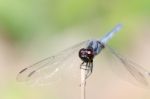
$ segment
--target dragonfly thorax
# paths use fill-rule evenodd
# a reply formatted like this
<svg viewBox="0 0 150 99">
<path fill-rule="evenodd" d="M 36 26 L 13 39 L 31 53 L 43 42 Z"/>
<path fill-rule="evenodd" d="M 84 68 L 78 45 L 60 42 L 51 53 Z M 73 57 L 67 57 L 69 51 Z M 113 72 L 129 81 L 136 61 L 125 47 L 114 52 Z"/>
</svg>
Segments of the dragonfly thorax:
<svg viewBox="0 0 150 99">
<path fill-rule="evenodd" d="M 84 62 L 86 63 L 91 62 L 93 62 L 94 54 L 93 50 L 89 48 L 82 48 L 81 50 L 80 48 L 79 55 L 80 59 Z"/>
</svg>

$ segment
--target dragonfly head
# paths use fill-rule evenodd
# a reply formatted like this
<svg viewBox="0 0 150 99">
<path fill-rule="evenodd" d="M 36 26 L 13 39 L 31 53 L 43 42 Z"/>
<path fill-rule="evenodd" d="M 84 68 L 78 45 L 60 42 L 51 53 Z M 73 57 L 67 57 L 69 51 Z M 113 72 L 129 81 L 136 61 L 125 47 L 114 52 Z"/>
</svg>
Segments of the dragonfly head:
<svg viewBox="0 0 150 99">
<path fill-rule="evenodd" d="M 86 48 L 82 48 L 81 50 L 80 48 L 79 55 L 80 59 L 84 62 L 86 63 L 91 62 L 93 62 L 94 54 L 92 49 L 91 48 L 87 48 L 86 50 Z"/>
</svg>

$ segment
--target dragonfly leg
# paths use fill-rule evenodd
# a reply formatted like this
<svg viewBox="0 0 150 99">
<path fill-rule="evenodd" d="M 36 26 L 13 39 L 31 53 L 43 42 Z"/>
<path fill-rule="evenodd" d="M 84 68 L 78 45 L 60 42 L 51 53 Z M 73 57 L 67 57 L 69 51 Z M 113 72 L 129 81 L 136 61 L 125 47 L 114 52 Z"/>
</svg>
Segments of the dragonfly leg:
<svg viewBox="0 0 150 99">
<path fill-rule="evenodd" d="M 93 62 L 90 63 L 91 67 L 90 69 L 92 74 L 93 70 Z"/>
<path fill-rule="evenodd" d="M 93 62 L 87 62 L 89 63 L 82 62 L 80 66 L 80 69 L 82 69 L 86 71 L 86 75 L 85 73 L 86 79 L 92 74 L 93 70 Z M 85 65 L 82 64 L 86 63 L 85 64 Z"/>
<path fill-rule="evenodd" d="M 84 62 L 83 61 L 80 65 L 80 69 L 84 69 L 83 66 Z"/>
<path fill-rule="evenodd" d="M 92 74 L 93 70 L 93 62 L 89 62 L 87 65 L 88 69 L 87 70 L 86 79 Z"/>
<path fill-rule="evenodd" d="M 82 62 L 80 66 L 80 69 L 87 70 L 88 70 L 88 63 L 83 62 Z M 83 64 L 85 63 L 85 65 Z"/>
</svg>

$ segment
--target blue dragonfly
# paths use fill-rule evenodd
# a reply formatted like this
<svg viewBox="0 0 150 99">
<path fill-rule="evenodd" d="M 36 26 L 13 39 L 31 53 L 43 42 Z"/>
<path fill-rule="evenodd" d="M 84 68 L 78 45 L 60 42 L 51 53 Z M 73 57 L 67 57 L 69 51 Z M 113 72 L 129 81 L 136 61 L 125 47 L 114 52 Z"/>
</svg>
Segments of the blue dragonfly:
<svg viewBox="0 0 150 99">
<path fill-rule="evenodd" d="M 110 39 L 118 32 L 121 30 L 122 26 L 121 24 L 117 24 L 110 32 L 107 33 L 101 38 L 97 40 L 98 39 L 91 40 L 87 40 L 79 43 L 70 48 L 66 49 L 55 55 L 44 59 L 30 66 L 23 69 L 19 72 L 17 76 L 17 80 L 21 82 L 27 82 L 32 80 L 35 82 L 44 82 L 50 81 L 48 82 L 52 81 L 47 79 L 51 79 L 55 78 L 55 80 L 58 79 L 56 75 L 57 75 L 68 66 L 69 68 L 70 64 L 67 60 L 71 61 L 71 62 L 73 61 L 68 59 L 71 57 L 76 57 L 81 60 L 79 62 L 78 60 L 79 66 L 78 70 L 83 69 L 86 71 L 85 78 L 86 79 L 92 74 L 93 70 L 93 61 L 96 56 L 100 54 L 100 52 L 104 49 L 108 49 L 110 53 L 118 59 L 123 65 L 123 67 L 136 81 L 145 86 L 149 86 L 149 72 L 141 66 L 140 66 L 127 58 L 123 56 L 114 49 L 107 44 Z M 66 62 L 65 66 L 63 66 L 63 63 Z"/>
</svg>

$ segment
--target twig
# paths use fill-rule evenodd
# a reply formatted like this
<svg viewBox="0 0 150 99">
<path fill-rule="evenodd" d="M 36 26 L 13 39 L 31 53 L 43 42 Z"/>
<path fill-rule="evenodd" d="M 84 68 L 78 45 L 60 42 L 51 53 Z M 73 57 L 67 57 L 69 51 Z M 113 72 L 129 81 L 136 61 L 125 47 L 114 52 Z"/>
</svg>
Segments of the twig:
<svg viewBox="0 0 150 99">
<path fill-rule="evenodd" d="M 82 69 L 81 70 L 81 99 L 86 99 L 86 70 Z"/>
</svg>

